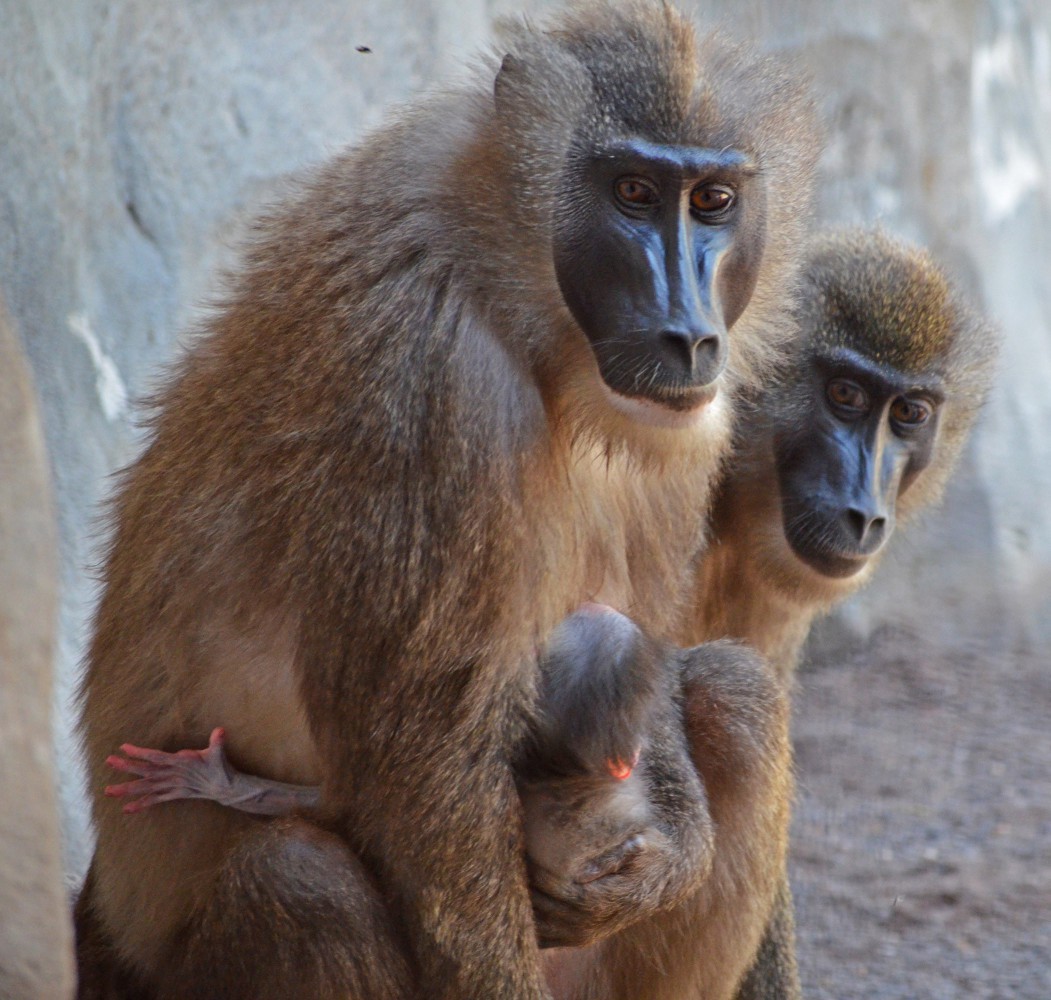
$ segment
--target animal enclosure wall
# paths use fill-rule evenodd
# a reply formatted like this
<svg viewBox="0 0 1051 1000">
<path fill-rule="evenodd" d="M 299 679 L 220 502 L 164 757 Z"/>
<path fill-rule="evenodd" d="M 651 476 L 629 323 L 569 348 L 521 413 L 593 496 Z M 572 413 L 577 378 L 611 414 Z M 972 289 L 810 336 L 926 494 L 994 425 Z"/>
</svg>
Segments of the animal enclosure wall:
<svg viewBox="0 0 1051 1000">
<path fill-rule="evenodd" d="M 135 403 L 185 342 L 187 330 L 219 287 L 218 272 L 233 260 L 248 219 L 280 191 L 286 176 L 367 133 L 390 106 L 451 73 L 489 38 L 495 17 L 522 9 L 507 0 L 322 0 L 160 4 L 147 0 L 0 0 L 0 290 L 33 367 L 57 497 L 61 582 L 55 682 L 55 742 L 67 872 L 75 882 L 89 857 L 90 839 L 74 730 L 74 695 L 94 594 L 90 570 L 105 536 L 98 514 L 112 472 L 136 454 Z M 971 642 L 1002 649 L 1040 649 L 1051 636 L 1051 272 L 1051 7 L 1039 0 L 841 0 L 715 0 L 687 4 L 701 22 L 801 60 L 812 72 L 829 128 L 818 194 L 819 217 L 829 223 L 880 222 L 891 232 L 924 243 L 961 279 L 1006 334 L 999 383 L 942 509 L 908 532 L 873 586 L 821 626 L 814 645 L 823 659 L 841 657 L 887 629 L 920 634 L 936 647 Z"/>
</svg>

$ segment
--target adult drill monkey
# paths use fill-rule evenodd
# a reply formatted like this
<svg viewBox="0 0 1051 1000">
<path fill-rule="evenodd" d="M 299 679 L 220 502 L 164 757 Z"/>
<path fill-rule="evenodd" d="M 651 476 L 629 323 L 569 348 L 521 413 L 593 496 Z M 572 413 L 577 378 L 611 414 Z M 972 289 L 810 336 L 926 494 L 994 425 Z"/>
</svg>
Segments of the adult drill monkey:
<svg viewBox="0 0 1051 1000">
<path fill-rule="evenodd" d="M 313 176 L 300 196 L 268 219 L 227 302 L 160 398 L 152 443 L 127 474 L 113 507 L 115 529 L 85 684 L 84 736 L 101 794 L 105 754 L 122 740 L 171 748 L 205 740 L 215 717 L 229 726 L 242 765 L 280 780 L 321 784 L 327 827 L 256 821 L 197 802 L 143 816 L 130 837 L 112 801 L 95 800 L 98 843 L 80 916 L 105 932 L 129 973 L 160 996 L 410 996 L 417 978 L 431 997 L 539 997 L 544 995 L 521 855 L 521 825 L 510 762 L 535 698 L 536 650 L 561 618 L 586 598 L 626 608 L 652 635 L 671 635 L 703 531 L 695 514 L 727 443 L 732 394 L 787 329 L 783 306 L 795 280 L 816 146 L 811 105 L 801 85 L 768 62 L 714 40 L 703 41 L 667 6 L 593 4 L 558 18 L 547 32 L 518 27 L 496 80 L 426 100 Z M 376 914 L 379 891 L 397 913 L 396 925 Z"/>
</svg>

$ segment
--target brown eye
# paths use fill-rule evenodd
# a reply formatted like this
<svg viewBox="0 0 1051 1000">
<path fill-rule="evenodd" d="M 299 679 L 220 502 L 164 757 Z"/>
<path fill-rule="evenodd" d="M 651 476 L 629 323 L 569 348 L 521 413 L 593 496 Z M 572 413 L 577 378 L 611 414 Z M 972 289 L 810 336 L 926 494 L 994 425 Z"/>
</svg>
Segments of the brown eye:
<svg viewBox="0 0 1051 1000">
<path fill-rule="evenodd" d="M 705 184 L 697 187 L 691 193 L 690 200 L 691 208 L 696 212 L 702 215 L 716 215 L 728 209 L 733 203 L 735 199 L 735 193 L 730 189 L 722 185 Z"/>
<path fill-rule="evenodd" d="M 858 411 L 865 410 L 867 403 L 867 398 L 865 393 L 857 384 L 845 379 L 836 379 L 829 382 L 826 390 L 828 398 L 833 405 L 841 410 Z"/>
<path fill-rule="evenodd" d="M 891 406 L 890 414 L 893 420 L 900 424 L 912 427 L 916 427 L 926 423 L 932 414 L 931 408 L 923 401 L 911 400 L 905 397 L 898 397 Z"/>
<path fill-rule="evenodd" d="M 629 207 L 647 207 L 657 204 L 660 200 L 658 191 L 651 183 L 641 178 L 628 176 L 620 179 L 615 183 L 615 193 L 618 200 Z"/>
</svg>

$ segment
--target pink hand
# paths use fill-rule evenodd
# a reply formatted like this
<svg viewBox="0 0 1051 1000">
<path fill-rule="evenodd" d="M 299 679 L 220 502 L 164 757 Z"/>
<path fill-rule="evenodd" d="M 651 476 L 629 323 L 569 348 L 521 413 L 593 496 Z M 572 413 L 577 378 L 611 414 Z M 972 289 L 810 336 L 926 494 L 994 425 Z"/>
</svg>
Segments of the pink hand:
<svg viewBox="0 0 1051 1000">
<path fill-rule="evenodd" d="M 219 799 L 230 783 L 230 775 L 226 763 L 224 750 L 225 730 L 217 727 L 211 732 L 208 748 L 201 750 L 181 750 L 174 754 L 124 743 L 120 749 L 126 756 L 111 755 L 105 762 L 115 770 L 138 776 L 139 780 L 107 786 L 104 793 L 110 797 L 135 799 L 123 805 L 123 812 L 129 814 L 141 811 L 160 803 L 184 799 L 203 798 Z"/>
</svg>

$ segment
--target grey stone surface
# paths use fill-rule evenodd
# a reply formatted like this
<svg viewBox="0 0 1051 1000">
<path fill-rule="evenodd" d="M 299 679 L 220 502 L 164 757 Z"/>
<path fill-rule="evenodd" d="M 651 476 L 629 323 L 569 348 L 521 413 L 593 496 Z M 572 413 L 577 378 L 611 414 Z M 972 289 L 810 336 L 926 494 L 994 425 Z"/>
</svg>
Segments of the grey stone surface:
<svg viewBox="0 0 1051 1000">
<path fill-rule="evenodd" d="M 56 732 L 69 871 L 75 876 L 84 864 L 89 837 L 71 728 L 73 693 L 93 594 L 89 570 L 102 535 L 97 508 L 108 487 L 107 474 L 133 456 L 138 443 L 131 402 L 146 391 L 218 284 L 217 269 L 230 261 L 246 220 L 280 189 L 282 177 L 363 134 L 389 106 L 449 73 L 486 38 L 493 16 L 521 8 L 504 0 L 401 0 L 397 2 L 237 0 L 167 4 L 135 0 L 0 0 L 0 281 L 36 372 L 58 498 L 62 558 Z M 880 221 L 892 232 L 929 244 L 1007 332 L 1000 383 L 943 509 L 912 530 L 876 583 L 821 630 L 821 642 L 831 654 L 889 624 L 956 641 L 969 635 L 1013 645 L 1037 645 L 1051 636 L 1051 325 L 1048 265 L 1051 236 L 1051 8 L 1038 0 L 843 0 L 715 0 L 697 8 L 699 20 L 797 57 L 810 67 L 830 124 L 819 203 L 822 219 L 834 222 Z"/>
<path fill-rule="evenodd" d="M 0 997 L 10 1000 L 70 997 L 73 985 L 72 932 L 61 881 L 60 831 L 53 777 L 51 726 L 51 687 L 58 588 L 56 535 L 44 440 L 30 370 L 21 344 L 11 326 L 0 295 L 0 745 Z"/>
</svg>

